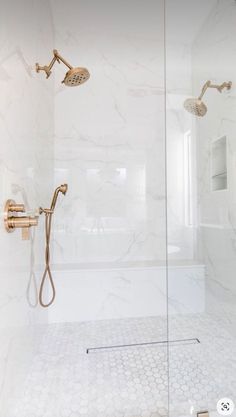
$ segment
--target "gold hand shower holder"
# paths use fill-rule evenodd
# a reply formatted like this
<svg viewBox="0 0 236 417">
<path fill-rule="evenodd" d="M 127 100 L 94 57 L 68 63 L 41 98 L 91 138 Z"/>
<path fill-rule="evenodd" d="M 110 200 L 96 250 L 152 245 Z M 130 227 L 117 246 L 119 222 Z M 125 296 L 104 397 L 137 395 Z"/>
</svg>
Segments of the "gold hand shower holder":
<svg viewBox="0 0 236 417">
<path fill-rule="evenodd" d="M 39 291 L 39 302 L 42 307 L 46 308 L 52 305 L 55 299 L 56 295 L 56 291 L 50 265 L 50 242 L 51 234 L 52 218 L 56 206 L 58 195 L 59 193 L 66 194 L 68 187 L 67 183 L 57 187 L 54 193 L 50 208 L 45 208 L 39 207 L 39 214 L 45 214 L 45 235 L 46 239 L 45 256 L 45 269 L 42 278 Z M 49 280 L 52 290 L 52 296 L 49 302 L 45 303 L 43 299 L 43 293 L 45 282 L 48 275 Z"/>
<path fill-rule="evenodd" d="M 45 71 L 46 75 L 46 78 L 49 78 L 52 72 L 52 68 L 57 61 L 60 65 L 61 61 L 65 65 L 71 70 L 73 67 L 60 55 L 56 49 L 54 49 L 53 52 L 54 55 L 49 65 L 41 66 L 40 67 L 39 63 L 36 63 L 36 72 L 38 73 L 41 71 Z"/>
</svg>

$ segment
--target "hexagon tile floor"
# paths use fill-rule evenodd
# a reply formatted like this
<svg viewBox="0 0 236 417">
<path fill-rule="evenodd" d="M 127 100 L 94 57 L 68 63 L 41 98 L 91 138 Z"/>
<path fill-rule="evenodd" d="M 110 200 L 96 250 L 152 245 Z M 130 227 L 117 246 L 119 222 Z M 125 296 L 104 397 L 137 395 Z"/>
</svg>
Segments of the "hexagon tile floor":
<svg viewBox="0 0 236 417">
<path fill-rule="evenodd" d="M 85 349 L 127 344 L 132 344 L 167 340 L 167 322 L 162 318 L 154 318 L 130 319 L 84 323 L 55 324 L 47 326 L 43 339 L 39 347 L 23 390 L 23 396 L 12 413 L 12 417 L 153 417 L 166 416 L 168 412 L 168 390 L 170 416 L 188 416 L 200 410 L 215 410 L 217 401 L 223 397 L 231 397 L 236 403 L 236 359 L 235 340 L 219 323 L 206 316 L 182 317 L 169 320 L 169 328 L 172 340 L 198 338 L 201 343 L 180 342 L 171 344 L 168 351 L 167 344 L 148 345 L 96 350 L 91 350 L 88 355 Z"/>
</svg>

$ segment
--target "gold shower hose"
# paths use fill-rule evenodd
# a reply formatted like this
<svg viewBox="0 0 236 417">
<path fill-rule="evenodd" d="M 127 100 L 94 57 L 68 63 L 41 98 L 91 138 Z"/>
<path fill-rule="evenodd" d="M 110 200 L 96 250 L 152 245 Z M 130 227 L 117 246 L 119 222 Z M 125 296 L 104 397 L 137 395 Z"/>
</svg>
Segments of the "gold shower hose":
<svg viewBox="0 0 236 417">
<path fill-rule="evenodd" d="M 56 291 L 51 271 L 50 266 L 50 246 L 51 230 L 52 220 L 53 210 L 43 209 L 43 211 L 45 215 L 45 235 L 46 239 L 45 258 L 45 269 L 40 286 L 39 295 L 39 301 L 41 306 L 45 308 L 49 307 L 54 301 L 56 295 Z M 43 298 L 43 292 L 47 276 L 48 274 L 49 281 L 51 285 L 52 291 L 52 295 L 51 299 L 48 303 L 44 303 Z"/>
<path fill-rule="evenodd" d="M 50 267 L 50 241 L 51 235 L 52 217 L 56 206 L 57 200 L 59 193 L 66 195 L 68 188 L 68 184 L 63 184 L 57 187 L 54 193 L 50 208 L 48 209 L 39 208 L 39 213 L 45 215 L 45 235 L 46 239 L 45 258 L 45 268 L 43 276 L 41 281 L 39 293 L 39 302 L 42 307 L 49 307 L 53 303 L 55 299 L 56 293 L 55 287 Z M 52 291 L 52 295 L 51 299 L 48 303 L 44 303 L 43 298 L 43 293 L 46 279 L 48 274 L 48 276 Z"/>
</svg>

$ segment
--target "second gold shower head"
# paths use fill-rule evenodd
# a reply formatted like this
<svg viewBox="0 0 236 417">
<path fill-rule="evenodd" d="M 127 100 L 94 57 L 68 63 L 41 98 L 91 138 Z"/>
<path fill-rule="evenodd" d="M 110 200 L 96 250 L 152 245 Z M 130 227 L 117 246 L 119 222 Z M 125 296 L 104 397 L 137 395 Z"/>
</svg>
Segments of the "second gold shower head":
<svg viewBox="0 0 236 417">
<path fill-rule="evenodd" d="M 69 68 L 62 82 L 63 83 L 67 86 L 71 87 L 80 85 L 87 81 L 90 77 L 90 73 L 89 72 L 86 68 L 80 67 L 76 67 L 74 68 L 60 55 L 56 49 L 53 50 L 53 55 L 54 55 L 51 61 L 48 65 L 42 66 L 40 66 L 37 62 L 36 65 L 36 72 L 38 73 L 41 71 L 45 71 L 46 75 L 46 79 L 50 77 L 52 68 L 56 62 L 60 63 L 61 62 Z"/>
<path fill-rule="evenodd" d="M 205 116 L 208 110 L 206 105 L 205 104 L 202 100 L 203 97 L 206 92 L 209 88 L 212 88 L 218 90 L 221 94 L 224 89 L 230 90 L 232 86 L 232 82 L 231 81 L 222 83 L 223 84 L 218 85 L 214 84 L 209 80 L 204 85 L 202 89 L 202 91 L 199 97 L 197 98 L 189 98 L 185 100 L 184 105 L 185 110 L 194 115 L 194 116 L 203 117 Z"/>
</svg>

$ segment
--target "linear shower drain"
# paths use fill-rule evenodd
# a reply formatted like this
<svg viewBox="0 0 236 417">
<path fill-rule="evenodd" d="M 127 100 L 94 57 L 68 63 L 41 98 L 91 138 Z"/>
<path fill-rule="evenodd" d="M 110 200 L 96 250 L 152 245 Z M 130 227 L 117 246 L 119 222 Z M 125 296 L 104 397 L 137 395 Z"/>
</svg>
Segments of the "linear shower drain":
<svg viewBox="0 0 236 417">
<path fill-rule="evenodd" d="M 158 341 L 142 343 L 127 344 L 117 345 L 104 346 L 94 347 L 87 348 L 86 351 L 87 354 L 91 353 L 91 352 L 112 350 L 136 347 L 140 347 L 155 346 L 153 345 L 160 346 L 164 346 L 168 345 L 175 346 L 180 346 L 194 344 L 199 344 L 201 343 L 199 339 L 198 338 L 194 338 L 192 339 L 186 339 L 170 341 Z"/>
</svg>

